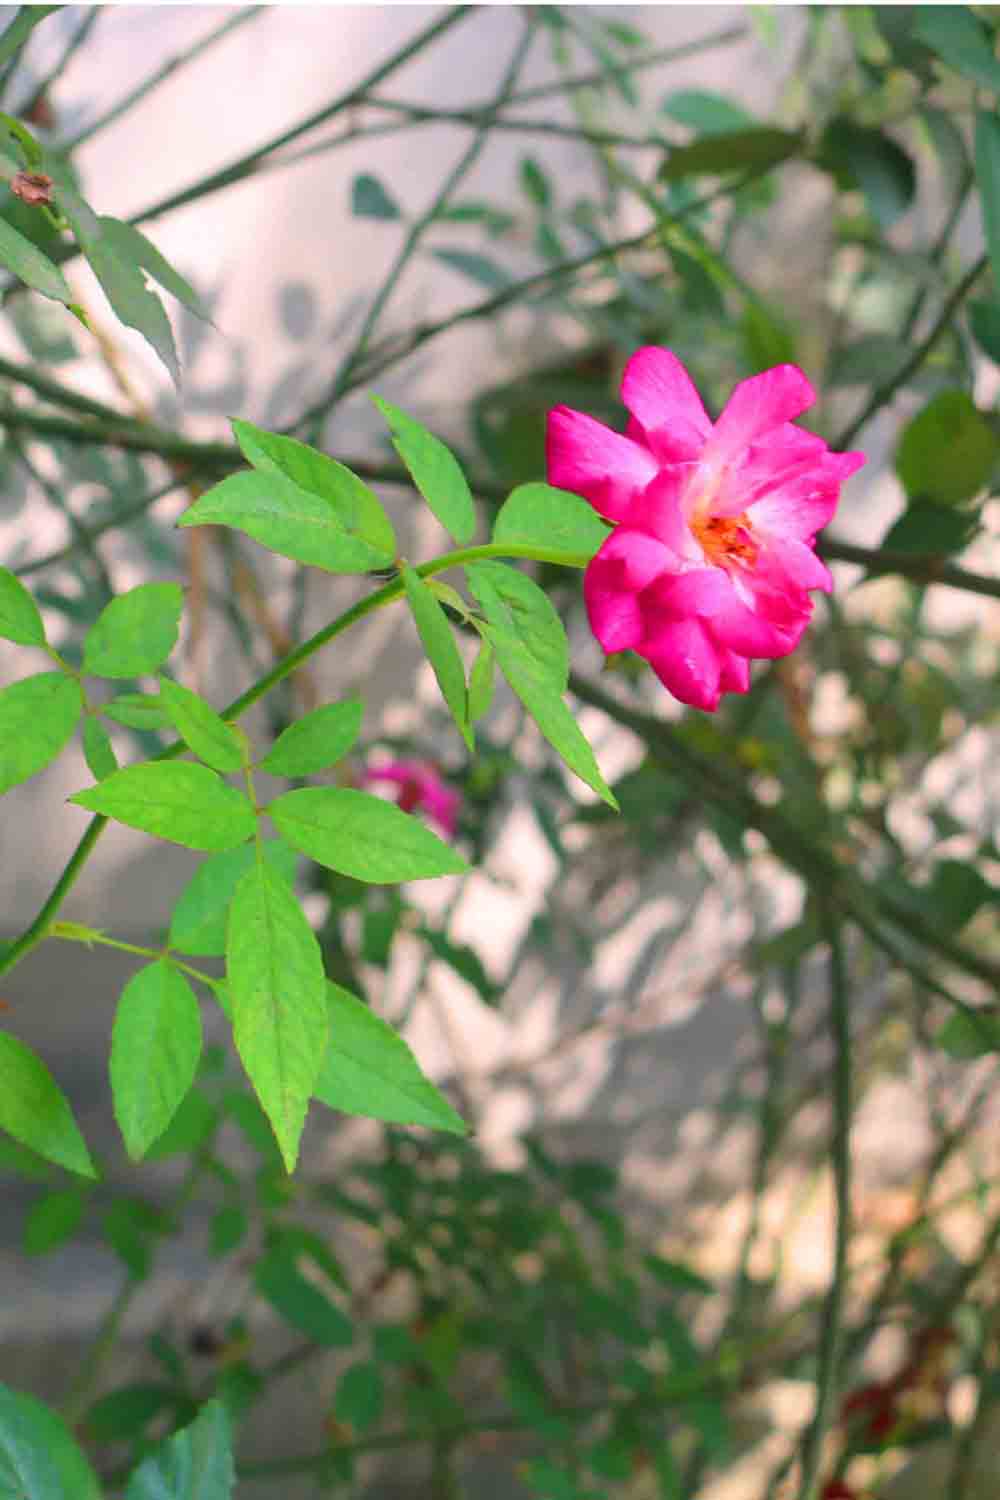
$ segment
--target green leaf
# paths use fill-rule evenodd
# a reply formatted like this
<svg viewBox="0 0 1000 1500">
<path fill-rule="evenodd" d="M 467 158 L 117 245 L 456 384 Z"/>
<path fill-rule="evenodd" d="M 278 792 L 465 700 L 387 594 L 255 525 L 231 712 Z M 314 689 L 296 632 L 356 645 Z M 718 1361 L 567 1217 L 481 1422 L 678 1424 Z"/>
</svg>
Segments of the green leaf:
<svg viewBox="0 0 1000 1500">
<path fill-rule="evenodd" d="M 175 1405 L 177 1393 L 172 1386 L 157 1382 L 141 1381 L 119 1387 L 92 1404 L 84 1417 L 83 1425 L 88 1435 L 96 1440 L 105 1442 L 138 1438 L 155 1418 Z"/>
<path fill-rule="evenodd" d="M 552 681 L 539 677 L 535 660 L 519 647 L 503 639 L 489 626 L 485 626 L 487 636 L 493 642 L 499 664 L 509 684 L 535 722 L 540 731 L 569 767 L 610 806 L 617 810 L 617 802 L 602 776 L 590 746 Z"/>
<path fill-rule="evenodd" d="M 217 774 L 203 765 L 185 762 L 167 763 L 150 762 L 120 769 L 97 786 L 73 795 L 71 802 L 153 835 L 197 850 L 216 851 L 234 848 L 253 835 L 257 823 L 252 806 L 242 792 L 225 784 Z"/>
<path fill-rule="evenodd" d="M 257 471 L 284 477 L 306 492 L 326 500 L 345 530 L 359 560 L 366 554 L 378 560 L 370 566 L 384 565 L 395 557 L 396 543 L 392 526 L 375 493 L 347 467 L 313 448 L 282 435 L 270 433 L 247 422 L 234 420 L 231 425 L 243 454 Z"/>
<path fill-rule="evenodd" d="M 940 392 L 905 426 L 896 456 L 897 471 L 909 498 L 929 500 L 941 505 L 956 505 L 972 498 L 987 484 L 1000 447 L 991 427 L 979 412 L 966 391 L 954 389 Z"/>
<path fill-rule="evenodd" d="M 689 127 L 703 137 L 731 133 L 740 133 L 756 124 L 753 117 L 736 102 L 715 92 L 692 89 L 675 91 L 665 97 L 660 106 L 660 112 L 682 125 Z"/>
<path fill-rule="evenodd" d="M 5 568 L 0 568 L 0 637 L 22 645 L 45 646 L 46 638 L 42 618 L 32 596 L 16 576 Z"/>
<path fill-rule="evenodd" d="M 353 1340 L 353 1327 L 347 1317 L 313 1280 L 305 1278 L 298 1268 L 293 1254 L 287 1248 L 279 1248 L 260 1260 L 254 1270 L 254 1282 L 257 1290 L 284 1320 L 304 1334 L 312 1341 L 328 1347 L 347 1347 Z"/>
<path fill-rule="evenodd" d="M 116 597 L 104 608 L 89 632 L 84 643 L 83 671 L 104 678 L 131 678 L 155 671 L 166 659 L 176 644 L 183 603 L 183 590 L 176 583 L 146 583 Z"/>
<path fill-rule="evenodd" d="M 205 1403 L 192 1423 L 167 1439 L 139 1465 L 130 1478 L 126 1492 L 126 1500 L 230 1500 L 235 1482 L 235 1476 L 229 1418 L 222 1402 L 216 1399 Z"/>
<path fill-rule="evenodd" d="M 510 273 L 490 258 L 475 252 L 446 248 L 440 248 L 432 252 L 438 261 L 491 291 L 502 291 L 512 286 L 514 279 Z"/>
<path fill-rule="evenodd" d="M 442 607 L 429 587 L 412 568 L 402 564 L 401 570 L 408 601 L 420 639 L 435 674 L 443 697 L 468 748 L 473 749 L 473 737 L 467 716 L 467 694 L 464 667 L 449 623 Z"/>
<path fill-rule="evenodd" d="M 750 367 L 756 373 L 769 369 L 778 364 L 797 362 L 797 351 L 793 333 L 788 323 L 780 314 L 755 299 L 747 303 L 741 322 L 741 329 Z"/>
<path fill-rule="evenodd" d="M 465 569 L 469 587 L 492 627 L 490 637 L 497 649 L 498 660 L 506 672 L 500 642 L 527 657 L 540 680 L 550 683 L 558 693 L 564 690 L 568 681 L 569 651 L 565 630 L 557 612 L 546 594 L 525 574 L 503 563 L 484 560 L 466 564 Z"/>
<path fill-rule="evenodd" d="M 101 232 L 97 238 L 83 237 L 79 239 L 80 246 L 117 318 L 127 327 L 134 329 L 144 337 L 164 364 L 175 385 L 180 383 L 180 369 L 172 329 L 160 298 L 148 285 L 142 268 L 123 253 L 113 239 Z"/>
<path fill-rule="evenodd" d="M 176 904 L 171 919 L 168 938 L 169 946 L 194 956 L 223 956 L 226 946 L 226 918 L 230 902 L 239 880 L 256 861 L 258 847 L 265 859 L 290 887 L 294 882 L 298 857 L 281 839 L 263 841 L 259 846 L 250 843 L 213 855 L 201 863 Z"/>
<path fill-rule="evenodd" d="M 475 989 L 486 1004 L 495 1005 L 501 994 L 501 987 L 490 979 L 477 952 L 467 945 L 453 942 L 445 933 L 424 926 L 419 929 L 419 935 L 425 940 L 435 956 L 447 965 L 468 984 Z"/>
<path fill-rule="evenodd" d="M 528 198 L 538 207 L 544 209 L 551 205 L 553 197 L 551 184 L 546 174 L 536 159 L 525 155 L 519 163 L 519 178 L 522 189 Z"/>
<path fill-rule="evenodd" d="M 414 419 L 392 404 L 377 396 L 371 397 L 390 428 L 393 444 L 407 468 L 417 489 L 441 524 L 458 543 L 466 544 L 474 534 L 476 522 L 475 510 L 469 486 L 462 469 L 452 452 L 443 442 Z"/>
<path fill-rule="evenodd" d="M 975 170 L 982 211 L 985 241 L 991 264 L 995 289 L 1000 293 L 1000 120 L 994 112 L 978 111 L 976 117 L 975 144 Z"/>
<path fill-rule="evenodd" d="M 860 126 L 845 117 L 837 117 L 826 129 L 817 156 L 817 163 L 832 172 L 841 188 L 858 190 L 863 194 L 869 212 L 883 230 L 887 229 L 911 207 L 915 195 L 916 177 L 914 165 L 908 154 L 882 130 Z"/>
<path fill-rule="evenodd" d="M 203 321 L 212 322 L 209 314 L 196 290 L 171 266 L 152 242 L 134 226 L 107 216 L 100 216 L 101 238 L 111 245 L 120 258 L 147 272 L 162 287 Z"/>
<path fill-rule="evenodd" d="M 969 543 L 977 528 L 977 516 L 960 509 L 950 509 L 931 501 L 914 501 L 909 504 L 904 512 L 889 529 L 881 545 L 887 550 L 917 555 L 942 556 L 960 551 Z"/>
<path fill-rule="evenodd" d="M 230 908 L 227 941 L 227 980 L 233 1011 L 234 1039 L 249 1078 L 272 1125 L 288 1172 L 294 1169 L 300 1137 L 327 1043 L 328 1023 L 322 955 L 317 940 L 291 889 L 266 861 L 260 860 L 239 880 Z"/>
<path fill-rule="evenodd" d="M 136 1200 L 120 1199 L 113 1203 L 102 1218 L 102 1235 L 134 1280 L 141 1281 L 148 1276 L 152 1262 L 151 1236 L 154 1226 L 136 1217 Z"/>
<path fill-rule="evenodd" d="M 172 727 L 172 720 L 164 702 L 159 695 L 135 693 L 125 693 L 117 696 L 100 707 L 102 714 L 116 722 L 135 729 L 148 730 L 168 729 Z"/>
<path fill-rule="evenodd" d="M 399 1124 L 419 1125 L 464 1136 L 467 1127 L 445 1098 L 423 1074 L 409 1047 L 397 1032 L 352 993 L 328 980 L 326 990 L 330 1011 L 330 1040 L 315 1094 L 321 1102 L 338 1111 Z"/>
<path fill-rule="evenodd" d="M 0 67 L 4 66 L 24 45 L 35 28 L 51 14 L 63 8 L 61 5 L 29 5 L 25 4 L 18 7 L 17 12 L 0 37 Z"/>
<path fill-rule="evenodd" d="M 0 1031 L 0 1128 L 42 1157 L 80 1175 L 93 1178 L 97 1175 L 83 1139 L 75 1122 L 68 1102 L 42 1061 L 21 1040 Z"/>
<path fill-rule="evenodd" d="M 399 220 L 402 216 L 397 202 L 387 191 L 376 177 L 367 173 L 361 173 L 353 179 L 351 191 L 351 211 L 354 216 L 385 221 Z"/>
<path fill-rule="evenodd" d="M 717 1290 L 711 1283 L 683 1263 L 667 1259 L 651 1252 L 643 1256 L 645 1266 L 658 1282 L 680 1292 L 694 1292 L 704 1296 Z"/>
<path fill-rule="evenodd" d="M 267 807 L 280 833 L 293 847 L 328 868 L 362 881 L 385 884 L 466 872 L 466 862 L 419 821 L 392 804 L 370 794 L 347 788 L 304 788 L 287 792 Z"/>
<path fill-rule="evenodd" d="M 217 1111 L 202 1092 L 195 1088 L 191 1090 L 181 1102 L 165 1132 L 146 1152 L 145 1161 L 159 1161 L 174 1155 L 190 1155 L 206 1141 L 216 1126 L 218 1117 Z"/>
<path fill-rule="evenodd" d="M 469 677 L 468 694 L 468 717 L 471 724 L 485 715 L 489 710 L 493 697 L 494 685 L 495 654 L 492 646 L 488 640 L 483 639 Z"/>
<path fill-rule="evenodd" d="M 219 772 L 237 772 L 243 765 L 243 750 L 240 736 L 216 711 L 197 694 L 168 678 L 159 677 L 160 691 L 174 726 L 185 743 L 200 759 Z"/>
<path fill-rule="evenodd" d="M 990 1012 L 954 1012 L 934 1036 L 935 1043 L 956 1060 L 972 1060 L 1000 1050 L 1000 1018 Z"/>
<path fill-rule="evenodd" d="M 672 148 L 659 172 L 660 179 L 671 181 L 694 175 L 711 175 L 775 167 L 800 152 L 804 139 L 802 134 L 767 127 L 714 133 L 684 146 Z"/>
<path fill-rule="evenodd" d="M 38 773 L 60 753 L 72 735 L 82 710 L 82 700 L 79 685 L 61 672 L 50 672 L 20 680 L 0 691 L 0 795 Z"/>
<path fill-rule="evenodd" d="M 236 1205 L 229 1205 L 219 1209 L 213 1214 L 210 1227 L 209 1246 L 210 1254 L 216 1257 L 223 1257 L 229 1254 L 243 1243 L 249 1231 L 250 1223 L 245 1210 Z"/>
<path fill-rule="evenodd" d="M 994 363 L 1000 365 L 1000 301 L 979 300 L 968 305 L 969 322 L 973 335 L 980 347 Z"/>
<path fill-rule="evenodd" d="M 34 1204 L 26 1221 L 23 1240 L 24 1252 L 29 1255 L 39 1255 L 46 1254 L 59 1247 L 72 1237 L 81 1222 L 86 1202 L 86 1196 L 77 1189 L 49 1192 Z"/>
<path fill-rule="evenodd" d="M 88 714 L 82 721 L 82 738 L 84 754 L 87 765 L 96 781 L 101 781 L 118 770 L 118 763 L 107 731 L 98 719 Z"/>
<path fill-rule="evenodd" d="M 366 1361 L 350 1365 L 340 1377 L 334 1399 L 334 1414 L 339 1422 L 346 1424 L 358 1433 L 362 1433 L 378 1421 L 382 1413 L 384 1394 L 381 1370 L 376 1363 Z"/>
<path fill-rule="evenodd" d="M 0 1384 L 0 1495 L 6 1500 L 72 1500 L 100 1500 L 100 1490 L 96 1477 L 65 1423 L 56 1413 L 35 1398 Z"/>
<path fill-rule="evenodd" d="M 916 19 L 913 36 L 932 50 L 943 62 L 975 83 L 995 93 L 1000 93 L 1000 63 L 994 54 L 992 38 L 973 11 L 967 5 L 923 5 L 916 8 Z"/>
<path fill-rule="evenodd" d="M 131 1159 L 138 1160 L 161 1137 L 194 1082 L 202 1049 L 201 1017 L 197 999 L 186 978 L 168 961 L 160 960 L 139 970 L 125 985 L 118 1004 L 112 1035 L 110 1074 L 115 1116 Z"/>
<path fill-rule="evenodd" d="M 510 494 L 497 513 L 493 529 L 493 541 L 502 544 L 537 546 L 548 553 L 566 553 L 566 565 L 580 567 L 586 565 L 611 532 L 590 504 L 577 495 L 538 482 L 519 485 Z"/>
<path fill-rule="evenodd" d="M 73 300 L 72 292 L 58 266 L 29 239 L 12 226 L 5 218 L 0 217 L 0 263 L 32 289 L 65 305 L 71 304 Z"/>
<path fill-rule="evenodd" d="M 222 525 L 241 531 L 270 550 L 295 561 L 334 573 L 363 573 L 392 561 L 391 553 L 373 548 L 365 539 L 348 534 L 338 514 L 327 498 L 310 492 L 277 473 L 246 471 L 231 475 L 203 494 L 183 515 L 177 525 L 182 527 L 211 524 Z"/>
<path fill-rule="evenodd" d="M 281 733 L 268 752 L 258 763 L 260 769 L 278 776 L 295 777 L 315 774 L 339 762 L 352 747 L 359 734 L 364 711 L 363 702 L 357 698 L 341 702 L 323 705 L 300 718 Z"/>
</svg>

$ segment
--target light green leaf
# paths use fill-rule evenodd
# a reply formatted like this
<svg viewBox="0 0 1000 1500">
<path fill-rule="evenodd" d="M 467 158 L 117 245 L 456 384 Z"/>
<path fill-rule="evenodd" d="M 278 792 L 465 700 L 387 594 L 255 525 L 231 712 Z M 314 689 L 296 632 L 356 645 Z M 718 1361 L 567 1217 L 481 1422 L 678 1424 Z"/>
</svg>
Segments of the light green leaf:
<svg viewBox="0 0 1000 1500">
<path fill-rule="evenodd" d="M 214 769 L 221 772 L 235 772 L 243 766 L 244 758 L 240 736 L 214 709 L 197 694 L 168 678 L 161 677 L 159 681 L 160 691 L 171 719 L 179 735 L 196 755 Z"/>
<path fill-rule="evenodd" d="M 132 1474 L 126 1492 L 126 1500 L 230 1500 L 235 1482 L 230 1426 L 226 1408 L 220 1400 L 212 1400 L 204 1405 L 193 1422 L 167 1439 L 146 1458 Z"/>
<path fill-rule="evenodd" d="M 96 1172 L 67 1100 L 42 1061 L 21 1040 L 0 1031 L 0 1128 L 44 1158 L 83 1176 L 96 1177 Z"/>
<path fill-rule="evenodd" d="M 43 295 L 68 305 L 73 301 L 72 292 L 58 266 L 29 239 L 0 216 L 0 263 L 27 285 Z"/>
<path fill-rule="evenodd" d="M 495 543 L 539 546 L 547 552 L 566 553 L 566 565 L 582 567 L 587 564 L 611 531 L 590 504 L 577 495 L 538 482 L 523 484 L 515 488 L 501 507 L 494 522 L 493 539 Z"/>
<path fill-rule="evenodd" d="M 100 781 L 112 774 L 119 768 L 108 732 L 97 718 L 87 714 L 82 723 L 82 738 L 84 754 L 87 765 L 96 781 Z"/>
<path fill-rule="evenodd" d="M 196 290 L 169 263 L 151 241 L 134 226 L 107 216 L 101 216 L 99 220 L 102 238 L 110 244 L 121 258 L 146 271 L 157 283 L 191 311 L 197 317 L 207 322 L 212 321 Z"/>
<path fill-rule="evenodd" d="M 468 716 L 471 723 L 486 715 L 493 699 L 495 666 L 495 654 L 492 646 L 487 639 L 483 639 L 478 653 L 470 674 L 468 690 Z"/>
<path fill-rule="evenodd" d="M 169 931 L 168 945 L 193 956 L 222 956 L 226 947 L 226 920 L 229 904 L 239 881 L 257 859 L 257 845 L 245 844 L 240 847 L 213 855 L 201 863 L 174 908 Z M 298 857 L 281 839 L 263 841 L 259 846 L 263 856 L 291 887 L 294 881 Z"/>
<path fill-rule="evenodd" d="M 85 238 L 80 241 L 80 247 L 99 282 L 115 314 L 124 325 L 134 329 L 144 337 L 164 364 L 175 385 L 180 383 L 180 369 L 172 329 L 160 298 L 147 284 L 143 270 L 124 254 L 111 238 L 102 232 L 97 239 Z"/>
<path fill-rule="evenodd" d="M 164 702 L 159 695 L 135 693 L 120 694 L 100 707 L 101 713 L 116 722 L 132 728 L 146 731 L 172 728 L 172 720 Z"/>
<path fill-rule="evenodd" d="M 258 471 L 280 475 L 310 493 L 327 500 L 351 539 L 365 544 L 383 565 L 395 558 L 396 544 L 392 526 L 379 500 L 372 490 L 346 466 L 316 449 L 283 435 L 271 433 L 244 421 L 232 420 L 233 432 L 245 457 Z"/>
<path fill-rule="evenodd" d="M 253 835 L 256 825 L 253 809 L 242 792 L 223 783 L 216 773 L 197 763 L 149 763 L 122 768 L 95 787 L 74 795 L 69 801 L 143 831 L 197 850 L 215 851 L 233 848 Z"/>
<path fill-rule="evenodd" d="M 294 1169 L 301 1132 L 327 1044 L 328 1024 L 322 956 L 318 942 L 291 889 L 266 861 L 258 861 L 239 881 L 230 907 L 227 940 L 227 981 L 233 1012 L 234 1039 L 248 1076 L 273 1127 L 288 1172 Z"/>
<path fill-rule="evenodd" d="M 401 569 L 408 600 L 421 641 L 435 674 L 443 697 L 468 748 L 473 749 L 473 737 L 467 716 L 467 693 L 463 663 L 445 613 L 429 587 L 412 568 L 404 565 Z"/>
<path fill-rule="evenodd" d="M 993 274 L 994 286 L 1000 294 L 1000 119 L 997 114 L 980 110 L 976 116 L 975 145 L 975 170 L 982 211 L 984 234 Z"/>
<path fill-rule="evenodd" d="M 465 569 L 469 587 L 493 628 L 489 637 L 496 647 L 501 640 L 528 656 L 540 678 L 552 684 L 558 694 L 564 690 L 568 681 L 569 649 L 564 628 L 557 612 L 545 593 L 525 574 L 503 563 L 485 560 L 466 564 Z M 498 648 L 498 659 L 504 664 Z"/>
<path fill-rule="evenodd" d="M 315 1096 L 331 1109 L 394 1123 L 424 1126 L 462 1135 L 468 1128 L 441 1093 L 423 1074 L 409 1047 L 397 1032 L 354 995 L 328 980 L 326 988 L 330 1012 L 330 1040 Z"/>
<path fill-rule="evenodd" d="M 0 795 L 38 773 L 58 755 L 72 735 L 82 711 L 82 700 L 79 684 L 61 672 L 49 672 L 23 679 L 0 691 Z"/>
<path fill-rule="evenodd" d="M 33 1397 L 0 1384 L 0 1495 L 5 1500 L 100 1500 L 100 1490 L 96 1477 L 65 1423 L 55 1412 Z"/>
<path fill-rule="evenodd" d="M 125 985 L 119 1000 L 112 1035 L 110 1074 L 115 1116 L 131 1159 L 140 1161 L 149 1147 L 161 1137 L 194 1081 L 203 1045 L 199 1005 L 189 983 L 173 964 L 161 959 L 139 970 Z"/>
<path fill-rule="evenodd" d="M 51 14 L 63 8 L 61 5 L 33 5 L 24 4 L 19 6 L 17 12 L 0 37 L 0 67 L 4 66 L 23 46 L 34 29 Z"/>
<path fill-rule="evenodd" d="M 743 107 L 728 97 L 714 92 L 692 89 L 673 92 L 664 98 L 659 111 L 678 123 L 696 131 L 701 137 L 741 131 L 756 124 L 755 120 Z"/>
<path fill-rule="evenodd" d="M 495 647 L 498 662 L 511 687 L 535 722 L 541 732 L 573 772 L 596 791 L 609 806 L 617 809 L 617 801 L 601 774 L 592 750 L 551 679 L 547 680 L 539 675 L 536 661 L 525 651 L 488 625 L 483 628 Z"/>
<path fill-rule="evenodd" d="M 46 642 L 43 621 L 32 596 L 16 576 L 5 568 L 0 568 L 0 638 L 25 645 L 44 646 Z"/>
<path fill-rule="evenodd" d="M 292 846 L 324 866 L 364 882 L 391 883 L 465 872 L 466 862 L 419 821 L 392 804 L 358 790 L 346 788 L 304 788 L 285 793 L 267 808 L 279 831 Z"/>
<path fill-rule="evenodd" d="M 966 392 L 953 389 L 940 392 L 905 426 L 896 455 L 897 471 L 910 499 L 926 499 L 941 505 L 956 505 L 972 498 L 987 485 L 1000 447 L 992 429 Z"/>
<path fill-rule="evenodd" d="M 461 544 L 468 543 L 475 530 L 476 520 L 474 504 L 466 478 L 457 460 L 447 446 L 418 422 L 392 404 L 374 395 L 373 400 L 390 428 L 393 444 L 407 468 L 416 487 L 436 517 L 454 539 Z"/>
<path fill-rule="evenodd" d="M 112 679 L 134 677 L 155 671 L 164 662 L 176 644 L 183 603 L 183 590 L 176 583 L 146 583 L 112 599 L 98 617 L 85 639 L 83 665 L 84 673 Z"/>
<path fill-rule="evenodd" d="M 358 737 L 364 710 L 362 700 L 352 699 L 319 707 L 292 724 L 280 734 L 268 753 L 258 763 L 261 769 L 275 775 L 293 777 L 315 774 L 337 763 L 350 749 Z"/>
<path fill-rule="evenodd" d="M 351 191 L 351 213 L 356 216 L 386 221 L 398 220 L 401 216 L 398 204 L 377 178 L 368 173 L 361 173 L 354 178 Z"/>
</svg>

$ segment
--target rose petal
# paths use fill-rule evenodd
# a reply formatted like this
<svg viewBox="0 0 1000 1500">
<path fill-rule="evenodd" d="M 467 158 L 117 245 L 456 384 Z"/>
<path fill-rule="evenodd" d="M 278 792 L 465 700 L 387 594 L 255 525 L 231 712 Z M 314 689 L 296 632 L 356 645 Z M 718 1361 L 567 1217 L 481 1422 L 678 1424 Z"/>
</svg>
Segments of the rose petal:
<svg viewBox="0 0 1000 1500">
<path fill-rule="evenodd" d="M 785 363 L 740 382 L 735 388 L 714 427 L 707 449 L 712 458 L 730 462 L 764 435 L 790 421 L 814 403 L 815 393 L 809 381 L 797 366 Z"/>
<path fill-rule="evenodd" d="M 620 527 L 607 538 L 586 569 L 584 580 L 584 595 L 591 629 L 607 653 L 638 648 L 643 639 L 644 629 L 640 596 L 650 583 L 675 563 L 673 556 L 661 543 L 646 534 Z"/>
<path fill-rule="evenodd" d="M 755 532 L 791 536 L 803 541 L 811 541 L 819 530 L 828 524 L 837 508 L 841 480 L 865 462 L 864 454 L 833 454 L 828 452 L 818 462 L 792 474 L 779 482 L 767 493 L 752 501 L 751 519 Z"/>
<path fill-rule="evenodd" d="M 700 622 L 694 617 L 663 624 L 654 643 L 650 642 L 642 652 L 666 688 L 681 702 L 711 712 L 716 710 L 719 704 L 721 668 L 720 651 Z"/>
<path fill-rule="evenodd" d="M 829 571 L 810 546 L 792 536 L 781 537 L 770 535 L 758 558 L 756 572 L 769 580 L 781 578 L 781 587 L 790 592 L 796 588 L 807 590 L 819 589 L 829 593 L 832 589 L 833 581 Z"/>
<path fill-rule="evenodd" d="M 627 362 L 622 378 L 621 396 L 660 462 L 674 462 L 691 459 L 699 455 L 711 431 L 711 424 L 697 391 L 680 360 L 669 350 L 654 345 L 638 349 Z"/>
<path fill-rule="evenodd" d="M 553 486 L 583 495 L 606 519 L 618 521 L 625 518 L 633 501 L 657 474 L 657 463 L 652 454 L 639 444 L 587 415 L 559 405 L 549 413 L 546 440 L 548 480 Z"/>
<path fill-rule="evenodd" d="M 701 619 L 719 645 L 742 656 L 772 658 L 787 654 L 790 648 L 784 618 L 773 619 L 764 612 L 750 608 L 737 594 L 729 574 L 720 568 L 707 568 L 661 579 L 646 591 L 643 599 L 644 615 L 647 621 L 647 639 L 655 630 L 654 619 L 674 619 L 693 614 Z"/>
</svg>

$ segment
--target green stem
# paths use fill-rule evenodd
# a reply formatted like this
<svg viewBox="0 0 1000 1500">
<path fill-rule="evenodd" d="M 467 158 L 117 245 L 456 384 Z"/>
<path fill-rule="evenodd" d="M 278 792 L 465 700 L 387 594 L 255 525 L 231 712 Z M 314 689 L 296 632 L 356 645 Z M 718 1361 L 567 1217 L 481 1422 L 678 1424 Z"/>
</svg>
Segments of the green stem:
<svg viewBox="0 0 1000 1500">
<path fill-rule="evenodd" d="M 589 145 L 616 146 L 664 150 L 665 140 L 658 135 L 635 135 L 583 125 L 574 125 L 539 119 L 492 117 L 483 109 L 454 109 L 434 108 L 387 99 L 369 97 L 365 101 L 366 108 L 375 108 L 403 116 L 408 121 L 415 123 L 440 123 L 479 127 L 488 125 L 492 130 L 551 135 L 584 142 Z"/>
<path fill-rule="evenodd" d="M 832 1160 L 836 1200 L 836 1218 L 833 1274 L 825 1309 L 819 1354 L 815 1413 L 803 1446 L 798 1500 L 817 1500 L 822 1446 L 836 1400 L 840 1348 L 843 1334 L 843 1313 L 848 1274 L 848 1255 L 850 1232 L 850 1175 L 851 1062 L 849 992 L 839 922 L 836 914 L 828 911 L 826 924 L 830 953 L 830 1021 L 834 1044 Z"/>
<path fill-rule="evenodd" d="M 55 922 L 50 924 L 47 936 L 54 939 L 80 943 L 88 948 L 97 945 L 145 958 L 153 962 L 164 960 L 203 984 L 213 988 L 217 982 L 216 977 L 207 975 L 192 965 L 178 958 L 166 948 L 157 949 L 112 938 L 99 930 L 79 927 L 75 924 Z"/>
</svg>

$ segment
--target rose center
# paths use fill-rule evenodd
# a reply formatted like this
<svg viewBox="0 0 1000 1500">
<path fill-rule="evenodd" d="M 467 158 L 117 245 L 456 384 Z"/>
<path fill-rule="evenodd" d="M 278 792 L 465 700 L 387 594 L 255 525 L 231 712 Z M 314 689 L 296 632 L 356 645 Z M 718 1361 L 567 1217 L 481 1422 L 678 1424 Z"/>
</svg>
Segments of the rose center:
<svg viewBox="0 0 1000 1500">
<path fill-rule="evenodd" d="M 756 561 L 760 548 L 753 539 L 748 518 L 744 512 L 734 517 L 709 516 L 691 521 L 691 529 L 709 564 L 729 569 L 752 567 Z"/>
</svg>

